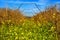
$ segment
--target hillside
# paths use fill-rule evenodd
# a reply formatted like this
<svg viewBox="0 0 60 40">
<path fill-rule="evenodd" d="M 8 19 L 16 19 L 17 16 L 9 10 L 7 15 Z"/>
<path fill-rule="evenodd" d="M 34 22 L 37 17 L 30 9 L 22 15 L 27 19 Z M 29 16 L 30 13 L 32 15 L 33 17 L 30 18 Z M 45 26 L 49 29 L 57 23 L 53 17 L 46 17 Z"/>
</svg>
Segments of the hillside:
<svg viewBox="0 0 60 40">
<path fill-rule="evenodd" d="M 23 22 L 25 20 L 25 16 L 23 16 L 19 10 L 15 10 L 7 9 L 3 8 L 2 10 L 0 7 L 0 23 L 3 21 L 6 23 L 8 20 L 12 22 L 12 23 L 16 23 Z"/>
<path fill-rule="evenodd" d="M 59 11 L 54 7 L 52 7 L 44 11 L 39 13 L 31 18 L 32 20 L 33 18 L 35 22 L 47 23 L 49 21 L 53 22 L 57 28 L 57 32 L 60 32 L 60 11 Z"/>
</svg>

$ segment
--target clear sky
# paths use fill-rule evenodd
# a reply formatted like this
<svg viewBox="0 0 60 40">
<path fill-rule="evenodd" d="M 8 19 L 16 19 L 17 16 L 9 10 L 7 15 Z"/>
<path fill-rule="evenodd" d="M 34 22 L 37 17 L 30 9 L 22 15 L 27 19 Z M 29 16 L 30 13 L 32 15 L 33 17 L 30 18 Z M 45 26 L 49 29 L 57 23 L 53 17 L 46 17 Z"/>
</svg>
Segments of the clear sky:
<svg viewBox="0 0 60 40">
<path fill-rule="evenodd" d="M 35 13 L 38 13 L 38 12 L 42 11 L 47 8 L 46 7 L 50 6 L 50 5 L 55 5 L 56 3 L 60 3 L 60 0 L 0 0 L 0 8 L 6 8 L 7 7 L 11 9 L 16 9 L 19 8 L 20 4 L 21 6 L 19 10 L 21 10 L 24 16 L 25 15 L 25 16 L 32 16 L 35 15 Z M 33 4 L 31 4 L 32 2 Z M 36 5 L 38 6 L 36 7 Z M 27 4 L 30 3 L 30 4 Z M 39 7 L 37 8 L 37 7 Z M 40 8 L 38 9 L 38 8 Z M 23 4 L 22 3 L 23 3 Z M 22 4 L 22 5 L 21 4 Z M 35 4 L 36 4 L 36 5 Z M 7 6 L 6 6 L 7 5 Z M 39 10 L 40 9 L 40 10 Z"/>
</svg>

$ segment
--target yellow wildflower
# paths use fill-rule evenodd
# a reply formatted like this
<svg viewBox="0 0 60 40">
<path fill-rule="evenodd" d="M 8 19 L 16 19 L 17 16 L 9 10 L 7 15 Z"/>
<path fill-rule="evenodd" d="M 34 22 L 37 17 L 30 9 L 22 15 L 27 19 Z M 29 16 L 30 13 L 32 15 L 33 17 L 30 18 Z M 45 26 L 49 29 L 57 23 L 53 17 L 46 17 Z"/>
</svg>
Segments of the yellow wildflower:
<svg viewBox="0 0 60 40">
<path fill-rule="evenodd" d="M 16 36 L 15 39 L 18 39 L 18 36 Z"/>
<path fill-rule="evenodd" d="M 2 20 L 2 24 L 6 24 L 3 22 Z"/>
<path fill-rule="evenodd" d="M 16 36 L 17 34 L 18 36 L 17 32 L 14 32 Z"/>
</svg>

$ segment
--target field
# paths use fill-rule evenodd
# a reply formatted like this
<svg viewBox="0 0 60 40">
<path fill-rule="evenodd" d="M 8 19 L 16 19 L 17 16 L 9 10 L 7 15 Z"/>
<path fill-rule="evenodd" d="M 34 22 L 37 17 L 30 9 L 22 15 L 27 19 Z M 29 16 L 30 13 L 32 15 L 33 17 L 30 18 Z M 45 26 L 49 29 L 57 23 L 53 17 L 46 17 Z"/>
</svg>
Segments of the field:
<svg viewBox="0 0 60 40">
<path fill-rule="evenodd" d="M 46 11 L 41 12 L 34 16 L 30 18 L 23 16 L 19 10 L 15 10 L 7 9 L 8 10 L 4 9 L 0 9 L 0 40 L 60 40 L 59 37 L 60 39 L 59 35 L 60 36 L 59 32 L 60 34 L 60 12 L 56 12 L 58 11 L 53 7 L 51 8 Z"/>
<path fill-rule="evenodd" d="M 40 23 L 38 23 L 38 25 L 32 21 L 30 20 L 31 21 L 27 20 L 24 22 L 24 23 L 19 25 L 9 24 L 8 25 L 3 23 L 0 28 L 0 40 L 56 40 L 56 36 L 55 29 L 56 29 L 54 25 L 52 24 L 54 23 L 48 22 L 48 24 Z"/>
</svg>

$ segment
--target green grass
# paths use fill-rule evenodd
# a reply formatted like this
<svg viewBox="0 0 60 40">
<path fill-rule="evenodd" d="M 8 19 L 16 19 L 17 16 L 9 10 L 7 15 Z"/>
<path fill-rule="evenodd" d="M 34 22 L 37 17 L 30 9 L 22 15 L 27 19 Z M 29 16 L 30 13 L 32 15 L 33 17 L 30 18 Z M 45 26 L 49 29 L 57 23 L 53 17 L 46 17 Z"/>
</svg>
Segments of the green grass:
<svg viewBox="0 0 60 40">
<path fill-rule="evenodd" d="M 22 24 L 18 25 L 13 24 L 15 25 L 11 24 L 8 24 L 10 25 L 4 24 L 0 25 L 0 40 L 56 40 L 55 27 L 53 23 L 49 22 L 47 23 L 49 24 L 39 23 L 38 24 L 38 25 L 34 22 L 30 20 L 31 21 L 27 20 Z"/>
</svg>

